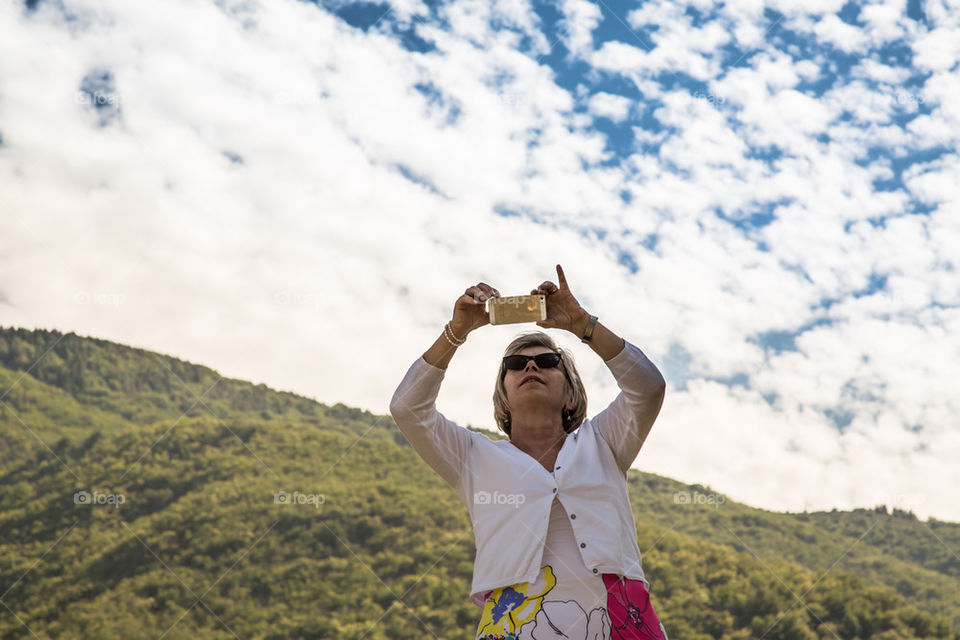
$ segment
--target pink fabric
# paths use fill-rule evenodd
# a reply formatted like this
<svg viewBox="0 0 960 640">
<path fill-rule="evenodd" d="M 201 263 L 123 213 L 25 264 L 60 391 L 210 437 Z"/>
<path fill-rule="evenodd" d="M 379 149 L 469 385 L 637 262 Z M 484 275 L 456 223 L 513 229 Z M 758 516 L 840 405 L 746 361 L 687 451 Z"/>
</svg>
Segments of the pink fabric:
<svg viewBox="0 0 960 640">
<path fill-rule="evenodd" d="M 602 574 L 607 591 L 607 609 L 612 625 L 611 640 L 666 640 L 660 621 L 650 602 L 649 593 L 642 581 L 623 578 L 615 574 Z"/>
</svg>

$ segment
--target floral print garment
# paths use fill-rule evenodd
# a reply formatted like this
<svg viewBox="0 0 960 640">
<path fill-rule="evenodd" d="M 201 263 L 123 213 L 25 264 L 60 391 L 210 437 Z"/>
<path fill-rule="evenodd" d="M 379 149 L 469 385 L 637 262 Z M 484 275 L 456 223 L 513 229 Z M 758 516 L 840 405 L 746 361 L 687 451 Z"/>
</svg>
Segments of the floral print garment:
<svg viewBox="0 0 960 640">
<path fill-rule="evenodd" d="M 537 580 L 495 589 L 487 595 L 476 636 L 476 640 L 543 640 L 557 638 L 576 640 L 669 640 L 650 601 L 649 593 L 643 581 L 628 579 L 612 574 L 593 575 L 584 565 L 563 507 L 555 499 L 552 511 L 541 571 Z"/>
<path fill-rule="evenodd" d="M 593 602 L 585 608 L 577 599 L 561 600 L 551 599 L 551 593 L 556 587 L 556 577 L 552 566 L 546 565 L 535 583 L 524 583 L 494 590 L 488 596 L 477 632 L 477 640 L 541 640 L 557 638 L 580 640 L 668 640 L 664 629 L 650 603 L 649 594 L 642 581 L 625 579 L 613 574 L 603 574 L 602 580 L 607 590 L 607 604 Z"/>
</svg>

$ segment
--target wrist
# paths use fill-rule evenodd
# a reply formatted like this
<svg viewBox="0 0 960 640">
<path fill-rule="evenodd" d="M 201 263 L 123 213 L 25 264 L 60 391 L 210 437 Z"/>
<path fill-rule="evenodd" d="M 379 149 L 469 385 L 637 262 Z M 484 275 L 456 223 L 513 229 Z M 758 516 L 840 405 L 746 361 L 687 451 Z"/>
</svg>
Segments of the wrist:
<svg viewBox="0 0 960 640">
<path fill-rule="evenodd" d="M 587 311 L 581 308 L 580 312 L 577 315 L 569 330 L 572 333 L 579 339 L 581 339 L 588 324 L 591 316 Z"/>
<path fill-rule="evenodd" d="M 465 340 L 470 332 L 471 332 L 471 328 L 469 327 L 456 324 L 451 320 L 448 324 L 450 330 L 453 334 L 455 338 L 461 341 Z"/>
</svg>

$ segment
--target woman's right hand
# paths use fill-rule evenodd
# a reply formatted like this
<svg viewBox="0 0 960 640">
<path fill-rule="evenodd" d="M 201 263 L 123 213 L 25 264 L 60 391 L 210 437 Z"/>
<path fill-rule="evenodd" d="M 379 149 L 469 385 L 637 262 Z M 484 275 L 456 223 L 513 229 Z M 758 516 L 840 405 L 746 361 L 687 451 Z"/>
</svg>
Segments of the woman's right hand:
<svg viewBox="0 0 960 640">
<path fill-rule="evenodd" d="M 493 297 L 499 297 L 500 293 L 488 284 L 481 282 L 476 285 L 468 288 L 457 300 L 454 307 L 453 317 L 450 324 L 456 338 L 465 339 L 468 333 L 489 323 L 489 316 L 486 310 L 486 300 Z"/>
</svg>

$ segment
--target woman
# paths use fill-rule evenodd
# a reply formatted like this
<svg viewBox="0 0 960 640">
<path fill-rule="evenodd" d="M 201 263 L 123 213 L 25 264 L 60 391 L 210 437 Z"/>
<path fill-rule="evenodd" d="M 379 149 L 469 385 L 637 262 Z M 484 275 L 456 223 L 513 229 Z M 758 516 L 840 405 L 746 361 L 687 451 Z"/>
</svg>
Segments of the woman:
<svg viewBox="0 0 960 640">
<path fill-rule="evenodd" d="M 453 316 L 433 345 L 412 365 L 393 396 L 389 409 L 402 433 L 427 464 L 455 489 L 470 513 L 477 549 L 470 600 L 484 608 L 476 635 L 477 640 L 562 638 L 667 640 L 665 632 L 649 600 L 649 585 L 643 574 L 634 518 L 628 501 L 626 475 L 659 412 L 666 386 L 660 373 L 638 348 L 616 335 L 582 308 L 570 291 L 561 267 L 557 264 L 559 286 L 547 280 L 530 293 L 546 295 L 548 317 L 537 326 L 570 331 L 593 349 L 612 372 L 622 393 L 593 419 L 586 419 L 586 395 L 571 356 L 542 331 L 519 336 L 505 350 L 494 392 L 494 417 L 509 439 L 496 441 L 452 423 L 435 409 L 435 400 L 451 356 L 471 332 L 489 323 L 484 302 L 501 294 L 483 282 L 467 289 L 455 304 Z"/>
</svg>

